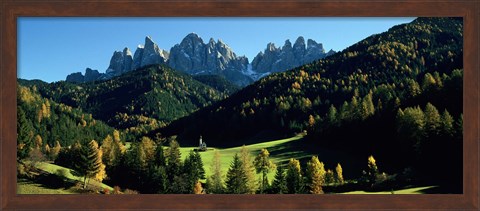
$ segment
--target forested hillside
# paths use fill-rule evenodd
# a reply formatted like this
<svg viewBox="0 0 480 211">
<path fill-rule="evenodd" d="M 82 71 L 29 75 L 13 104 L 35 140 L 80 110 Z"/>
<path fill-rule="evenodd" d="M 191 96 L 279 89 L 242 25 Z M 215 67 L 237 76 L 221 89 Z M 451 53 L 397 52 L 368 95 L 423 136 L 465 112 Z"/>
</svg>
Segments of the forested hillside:
<svg viewBox="0 0 480 211">
<path fill-rule="evenodd" d="M 331 56 L 283 73 L 272 74 L 236 93 L 229 98 L 173 123 L 159 132 L 165 135 L 179 135 L 180 142 L 184 144 L 194 144 L 199 135 L 204 136 L 212 146 L 234 146 L 245 142 L 251 137 L 266 131 L 281 136 L 308 130 L 308 137 L 305 143 L 310 149 L 325 147 L 341 149 L 350 153 L 375 154 L 379 159 L 391 164 L 388 170 L 397 172 L 421 158 L 422 168 L 430 164 L 429 170 L 445 164 L 461 163 L 462 130 L 463 38 L 463 24 L 461 19 L 449 18 L 419 18 L 411 23 L 395 26 L 386 32 L 371 36 L 344 50 Z M 457 165 L 445 178 L 452 179 L 452 174 L 461 175 L 461 166 Z M 459 177 L 455 177 L 455 181 L 459 182 Z"/>
<path fill-rule="evenodd" d="M 53 158 L 57 156 L 61 147 L 69 146 L 76 142 L 83 143 L 87 143 L 92 140 L 101 140 L 108 134 L 113 133 L 113 128 L 100 121 L 93 118 L 91 114 L 88 114 L 79 109 L 63 104 L 41 97 L 35 85 L 31 87 L 27 87 L 19 85 L 17 95 L 17 117 L 18 121 L 17 128 L 18 159 L 26 158 L 30 154 L 32 150 L 45 154 Z"/>
<path fill-rule="evenodd" d="M 227 81 L 211 76 L 203 76 L 196 80 L 186 74 L 171 69 L 163 65 L 153 65 L 140 70 L 132 71 L 106 81 L 99 81 L 78 84 L 61 81 L 49 84 L 39 81 L 31 81 L 19 80 L 20 84 L 36 86 L 41 96 L 75 108 L 80 108 L 89 113 L 95 118 L 105 121 L 109 125 L 118 129 L 126 129 L 127 134 L 136 136 L 166 125 L 171 121 L 189 114 L 198 109 L 225 98 L 238 89 Z"/>
</svg>

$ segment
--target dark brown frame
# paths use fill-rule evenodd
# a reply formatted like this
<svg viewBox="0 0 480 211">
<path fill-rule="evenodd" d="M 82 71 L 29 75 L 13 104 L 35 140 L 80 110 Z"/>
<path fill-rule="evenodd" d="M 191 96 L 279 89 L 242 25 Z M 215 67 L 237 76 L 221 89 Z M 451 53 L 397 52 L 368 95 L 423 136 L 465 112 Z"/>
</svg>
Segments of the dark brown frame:
<svg viewBox="0 0 480 211">
<path fill-rule="evenodd" d="M 192 0 L 166 1 L 144 0 L 140 1 L 122 0 L 115 1 L 83 0 L 17 0 L 1 0 L 1 29 L 0 38 L 1 53 L 0 64 L 0 108 L 1 192 L 0 209 L 10 210 L 23 209 L 129 209 L 133 210 L 144 209 L 225 209 L 229 208 L 244 209 L 425 209 L 479 210 L 479 204 L 479 119 L 479 38 L 480 4 L 478 0 L 425 0 L 417 1 L 407 0 L 400 2 L 393 0 L 381 1 L 369 0 L 360 2 L 356 1 L 347 1 L 341 2 L 330 0 L 321 2 L 313 0 L 287 0 L 271 1 L 251 0 L 247 1 L 233 0 L 220 1 L 208 0 Z M 22 16 L 76 16 L 80 17 L 93 16 L 139 16 L 143 17 L 158 16 L 183 16 L 192 17 L 201 16 L 206 17 L 229 16 L 245 17 L 249 16 L 284 17 L 302 16 L 306 17 L 323 16 L 455 16 L 464 18 L 464 85 L 463 100 L 464 104 L 463 194 L 413 195 L 256 195 L 70 195 L 16 195 L 16 101 L 17 23 L 16 18 Z"/>
</svg>

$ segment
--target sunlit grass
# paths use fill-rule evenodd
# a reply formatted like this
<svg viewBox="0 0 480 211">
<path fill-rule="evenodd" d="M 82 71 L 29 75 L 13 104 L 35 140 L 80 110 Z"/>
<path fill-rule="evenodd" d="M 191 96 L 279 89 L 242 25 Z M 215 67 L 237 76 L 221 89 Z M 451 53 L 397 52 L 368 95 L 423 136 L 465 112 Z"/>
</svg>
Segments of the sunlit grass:
<svg viewBox="0 0 480 211">
<path fill-rule="evenodd" d="M 437 186 L 426 186 L 422 187 L 418 187 L 397 190 L 387 191 L 376 192 L 358 191 L 354 191 L 342 193 L 343 194 L 424 194 L 424 191 L 428 189 L 434 188 Z"/>
<path fill-rule="evenodd" d="M 19 180 L 17 183 L 17 193 L 20 194 L 73 194 L 75 193 L 68 189 L 58 188 L 60 189 L 53 189 L 44 187 L 40 184 L 25 180 Z"/>
<path fill-rule="evenodd" d="M 220 148 L 208 147 L 208 151 L 200 152 L 204 166 L 205 172 L 207 177 L 210 175 L 211 165 L 216 150 L 220 152 L 221 159 L 222 171 L 223 175 L 227 175 L 226 174 L 235 154 L 240 152 L 242 146 L 236 146 L 238 147 L 226 148 Z M 286 147 L 281 147 L 290 142 L 298 140 L 304 137 L 300 135 L 289 138 L 254 144 L 249 145 L 245 145 L 252 155 L 252 162 L 254 157 L 259 153 L 261 149 L 265 148 L 271 152 L 270 157 L 273 162 L 277 164 L 286 160 L 285 156 L 276 156 L 275 150 L 279 148 L 283 150 Z M 180 151 L 182 156 L 182 160 L 184 160 L 192 150 L 193 150 L 197 147 L 181 147 Z M 268 175 L 269 182 L 273 180 L 276 171 L 271 171 Z M 304 153 L 300 151 L 296 153 L 299 154 L 304 155 Z M 258 179 L 261 174 L 258 175 Z"/>
<path fill-rule="evenodd" d="M 45 171 L 51 174 L 55 174 L 58 175 L 60 171 L 64 177 L 71 180 L 75 180 L 81 182 L 83 182 L 83 178 L 78 176 L 72 175 L 71 170 L 67 168 L 53 164 L 44 162 L 40 162 L 36 164 L 36 167 Z M 113 190 L 113 188 L 105 184 L 99 182 L 95 180 L 91 179 L 89 183 L 89 184 L 106 189 Z"/>
</svg>

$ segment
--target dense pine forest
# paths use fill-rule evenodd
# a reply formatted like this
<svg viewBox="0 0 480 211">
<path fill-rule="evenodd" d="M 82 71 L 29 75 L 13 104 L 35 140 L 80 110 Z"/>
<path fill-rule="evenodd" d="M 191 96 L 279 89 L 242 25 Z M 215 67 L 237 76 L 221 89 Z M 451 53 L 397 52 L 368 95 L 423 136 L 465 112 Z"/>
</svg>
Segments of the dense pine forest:
<svg viewBox="0 0 480 211">
<path fill-rule="evenodd" d="M 30 81 L 19 79 L 17 91 L 18 177 L 24 181 L 64 184 L 64 188 L 77 193 L 249 193 L 309 193 L 313 194 L 361 191 L 394 193 L 394 190 L 425 186 L 432 187 L 424 193 L 462 193 L 463 99 L 463 23 L 461 18 L 419 18 L 410 23 L 395 26 L 383 33 L 372 35 L 340 52 L 294 69 L 269 75 L 242 89 L 219 76 L 203 75 L 191 76 L 162 65 L 150 65 L 107 80 L 82 83 Z M 197 149 L 200 136 L 209 144 L 207 151 Z M 55 166 L 58 170 L 51 172 L 39 166 Z"/>
</svg>

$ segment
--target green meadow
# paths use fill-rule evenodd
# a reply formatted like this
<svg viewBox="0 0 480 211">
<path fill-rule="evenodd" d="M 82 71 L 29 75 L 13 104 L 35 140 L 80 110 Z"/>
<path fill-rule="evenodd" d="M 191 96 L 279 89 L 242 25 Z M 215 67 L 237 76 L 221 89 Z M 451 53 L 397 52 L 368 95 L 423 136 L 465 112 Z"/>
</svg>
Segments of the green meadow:
<svg viewBox="0 0 480 211">
<path fill-rule="evenodd" d="M 83 178 L 71 174 L 71 169 L 45 162 L 39 162 L 35 164 L 35 168 L 45 171 L 41 179 L 33 181 L 28 179 L 18 179 L 17 186 L 17 193 L 20 194 L 73 194 L 77 193 L 74 187 L 77 182 L 83 182 Z M 91 179 L 88 183 L 92 186 L 98 187 L 104 190 L 107 189 L 111 191 L 113 190 L 113 188 L 103 183 Z"/>
<path fill-rule="evenodd" d="M 263 148 L 267 149 L 270 153 L 270 157 L 274 163 L 278 164 L 282 162 L 288 161 L 289 158 L 294 158 L 298 159 L 313 156 L 309 154 L 302 151 L 298 151 L 286 150 L 295 141 L 302 139 L 303 137 L 304 136 L 300 135 L 284 139 L 276 140 L 249 145 L 244 145 L 250 152 L 252 156 L 252 162 L 255 157 Z M 205 171 L 207 178 L 210 174 L 211 164 L 216 150 L 220 152 L 221 163 L 223 171 L 222 170 L 223 175 L 227 175 L 226 174 L 235 154 L 240 152 L 242 146 L 236 146 L 238 147 L 226 148 L 222 148 L 208 147 L 207 151 L 200 152 L 204 166 Z M 183 161 L 192 150 L 196 149 L 196 147 L 182 147 L 180 150 Z M 276 171 L 271 171 L 268 175 L 269 181 L 272 181 Z M 283 152 L 284 150 L 289 152 Z"/>
</svg>

